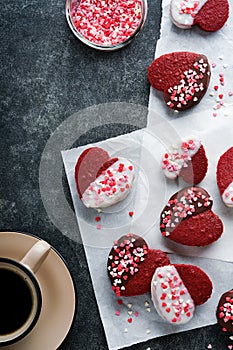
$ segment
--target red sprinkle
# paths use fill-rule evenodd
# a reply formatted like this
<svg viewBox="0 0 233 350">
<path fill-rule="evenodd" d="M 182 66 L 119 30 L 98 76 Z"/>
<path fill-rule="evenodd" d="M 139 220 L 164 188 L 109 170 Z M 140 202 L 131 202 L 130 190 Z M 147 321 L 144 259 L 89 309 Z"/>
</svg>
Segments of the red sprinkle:
<svg viewBox="0 0 233 350">
<path fill-rule="evenodd" d="M 119 304 L 117 305 L 122 305 L 123 301 L 120 299 L 118 299 L 117 303 Z"/>
<path fill-rule="evenodd" d="M 95 219 L 96 223 L 97 222 L 101 221 L 101 219 L 98 215 Z"/>
<path fill-rule="evenodd" d="M 214 88 L 215 91 L 219 90 L 218 89 L 218 85 L 215 85 Z"/>
<path fill-rule="evenodd" d="M 142 0 L 127 0 L 123 1 L 111 0 L 80 0 L 82 1 L 73 0 L 71 8 L 71 17 L 74 25 L 80 34 L 91 42 L 104 46 L 111 46 L 125 41 L 136 31 L 140 24 L 142 19 Z"/>
<path fill-rule="evenodd" d="M 128 323 L 132 323 L 133 319 L 132 318 L 128 318 Z"/>
<path fill-rule="evenodd" d="M 131 212 L 130 210 L 129 215 L 131 218 L 134 214 L 134 212 L 132 211 Z"/>
</svg>

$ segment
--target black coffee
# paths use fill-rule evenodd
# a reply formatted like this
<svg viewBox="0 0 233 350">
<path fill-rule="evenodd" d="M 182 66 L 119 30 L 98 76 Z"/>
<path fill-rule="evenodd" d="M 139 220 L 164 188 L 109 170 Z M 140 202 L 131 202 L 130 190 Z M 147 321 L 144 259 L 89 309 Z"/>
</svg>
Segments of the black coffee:
<svg viewBox="0 0 233 350">
<path fill-rule="evenodd" d="M 4 335 L 12 333 L 21 327 L 25 323 L 29 316 L 32 309 L 33 303 L 30 287 L 28 286 L 23 277 L 22 277 L 14 271 L 3 268 L 0 267 L 0 335 Z"/>
</svg>

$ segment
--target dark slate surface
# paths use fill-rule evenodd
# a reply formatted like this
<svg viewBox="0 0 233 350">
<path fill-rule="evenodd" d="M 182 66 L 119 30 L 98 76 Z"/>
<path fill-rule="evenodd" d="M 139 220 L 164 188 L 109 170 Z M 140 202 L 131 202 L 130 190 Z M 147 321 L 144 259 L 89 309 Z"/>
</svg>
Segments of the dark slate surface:
<svg viewBox="0 0 233 350">
<path fill-rule="evenodd" d="M 39 185 L 39 168 L 41 155 L 50 136 L 65 119 L 74 113 L 87 107 L 108 102 L 128 102 L 148 106 L 149 86 L 147 79 L 147 67 L 153 59 L 156 42 L 159 36 L 159 28 L 161 12 L 161 0 L 149 1 L 149 13 L 146 24 L 141 34 L 127 47 L 117 52 L 111 53 L 98 52 L 85 46 L 74 37 L 67 25 L 65 17 L 65 3 L 61 0 L 30 0 L 8 1 L 1 1 L 0 31 L 1 45 L 1 55 L 0 66 L 1 70 L 0 89 L 1 107 L 0 130 L 0 231 L 14 230 L 32 233 L 47 240 L 58 249 L 66 260 L 74 279 L 77 290 L 78 303 L 77 312 L 72 329 L 64 342 L 59 349 L 64 350 L 78 349 L 97 350 L 106 350 L 107 346 L 91 283 L 82 245 L 69 238 L 56 228 L 46 213 L 41 199 Z M 132 350 L 161 349 L 193 349 L 206 349 L 210 342 L 214 349 L 227 349 L 229 341 L 215 325 L 177 335 L 168 336 L 131 347 Z M 82 144 L 102 139 L 132 130 L 128 125 L 120 125 L 99 128 L 92 133 L 85 134 L 76 144 Z M 65 192 L 69 193 L 67 184 L 64 179 Z M 145 126 L 145 120 L 141 120 L 141 126 Z M 79 122 L 85 123 L 85 119 Z"/>
</svg>

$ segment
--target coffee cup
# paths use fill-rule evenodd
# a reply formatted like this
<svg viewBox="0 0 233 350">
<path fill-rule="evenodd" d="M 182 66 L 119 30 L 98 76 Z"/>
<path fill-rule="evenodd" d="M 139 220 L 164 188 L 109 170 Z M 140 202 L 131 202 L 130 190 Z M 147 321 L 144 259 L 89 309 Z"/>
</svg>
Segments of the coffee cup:
<svg viewBox="0 0 233 350">
<path fill-rule="evenodd" d="M 17 261 L 11 258 L 0 257 L 0 347 L 2 347 L 17 342 L 28 334 L 35 326 L 39 318 L 42 306 L 42 293 L 38 281 L 36 277 L 36 273 L 48 255 L 51 247 L 47 242 L 41 240 L 32 246 L 32 247 L 20 261 Z"/>
</svg>

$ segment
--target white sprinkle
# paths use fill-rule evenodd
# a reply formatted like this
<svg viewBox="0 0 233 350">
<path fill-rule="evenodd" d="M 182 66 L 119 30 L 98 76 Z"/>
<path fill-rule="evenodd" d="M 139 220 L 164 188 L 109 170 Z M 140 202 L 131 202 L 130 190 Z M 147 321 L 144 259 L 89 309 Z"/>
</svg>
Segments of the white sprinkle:
<svg viewBox="0 0 233 350">
<path fill-rule="evenodd" d="M 124 333 L 128 333 L 128 329 L 126 327 L 124 330 Z"/>
<path fill-rule="evenodd" d="M 146 333 L 149 334 L 151 333 L 151 330 L 149 329 L 147 329 Z"/>
</svg>

